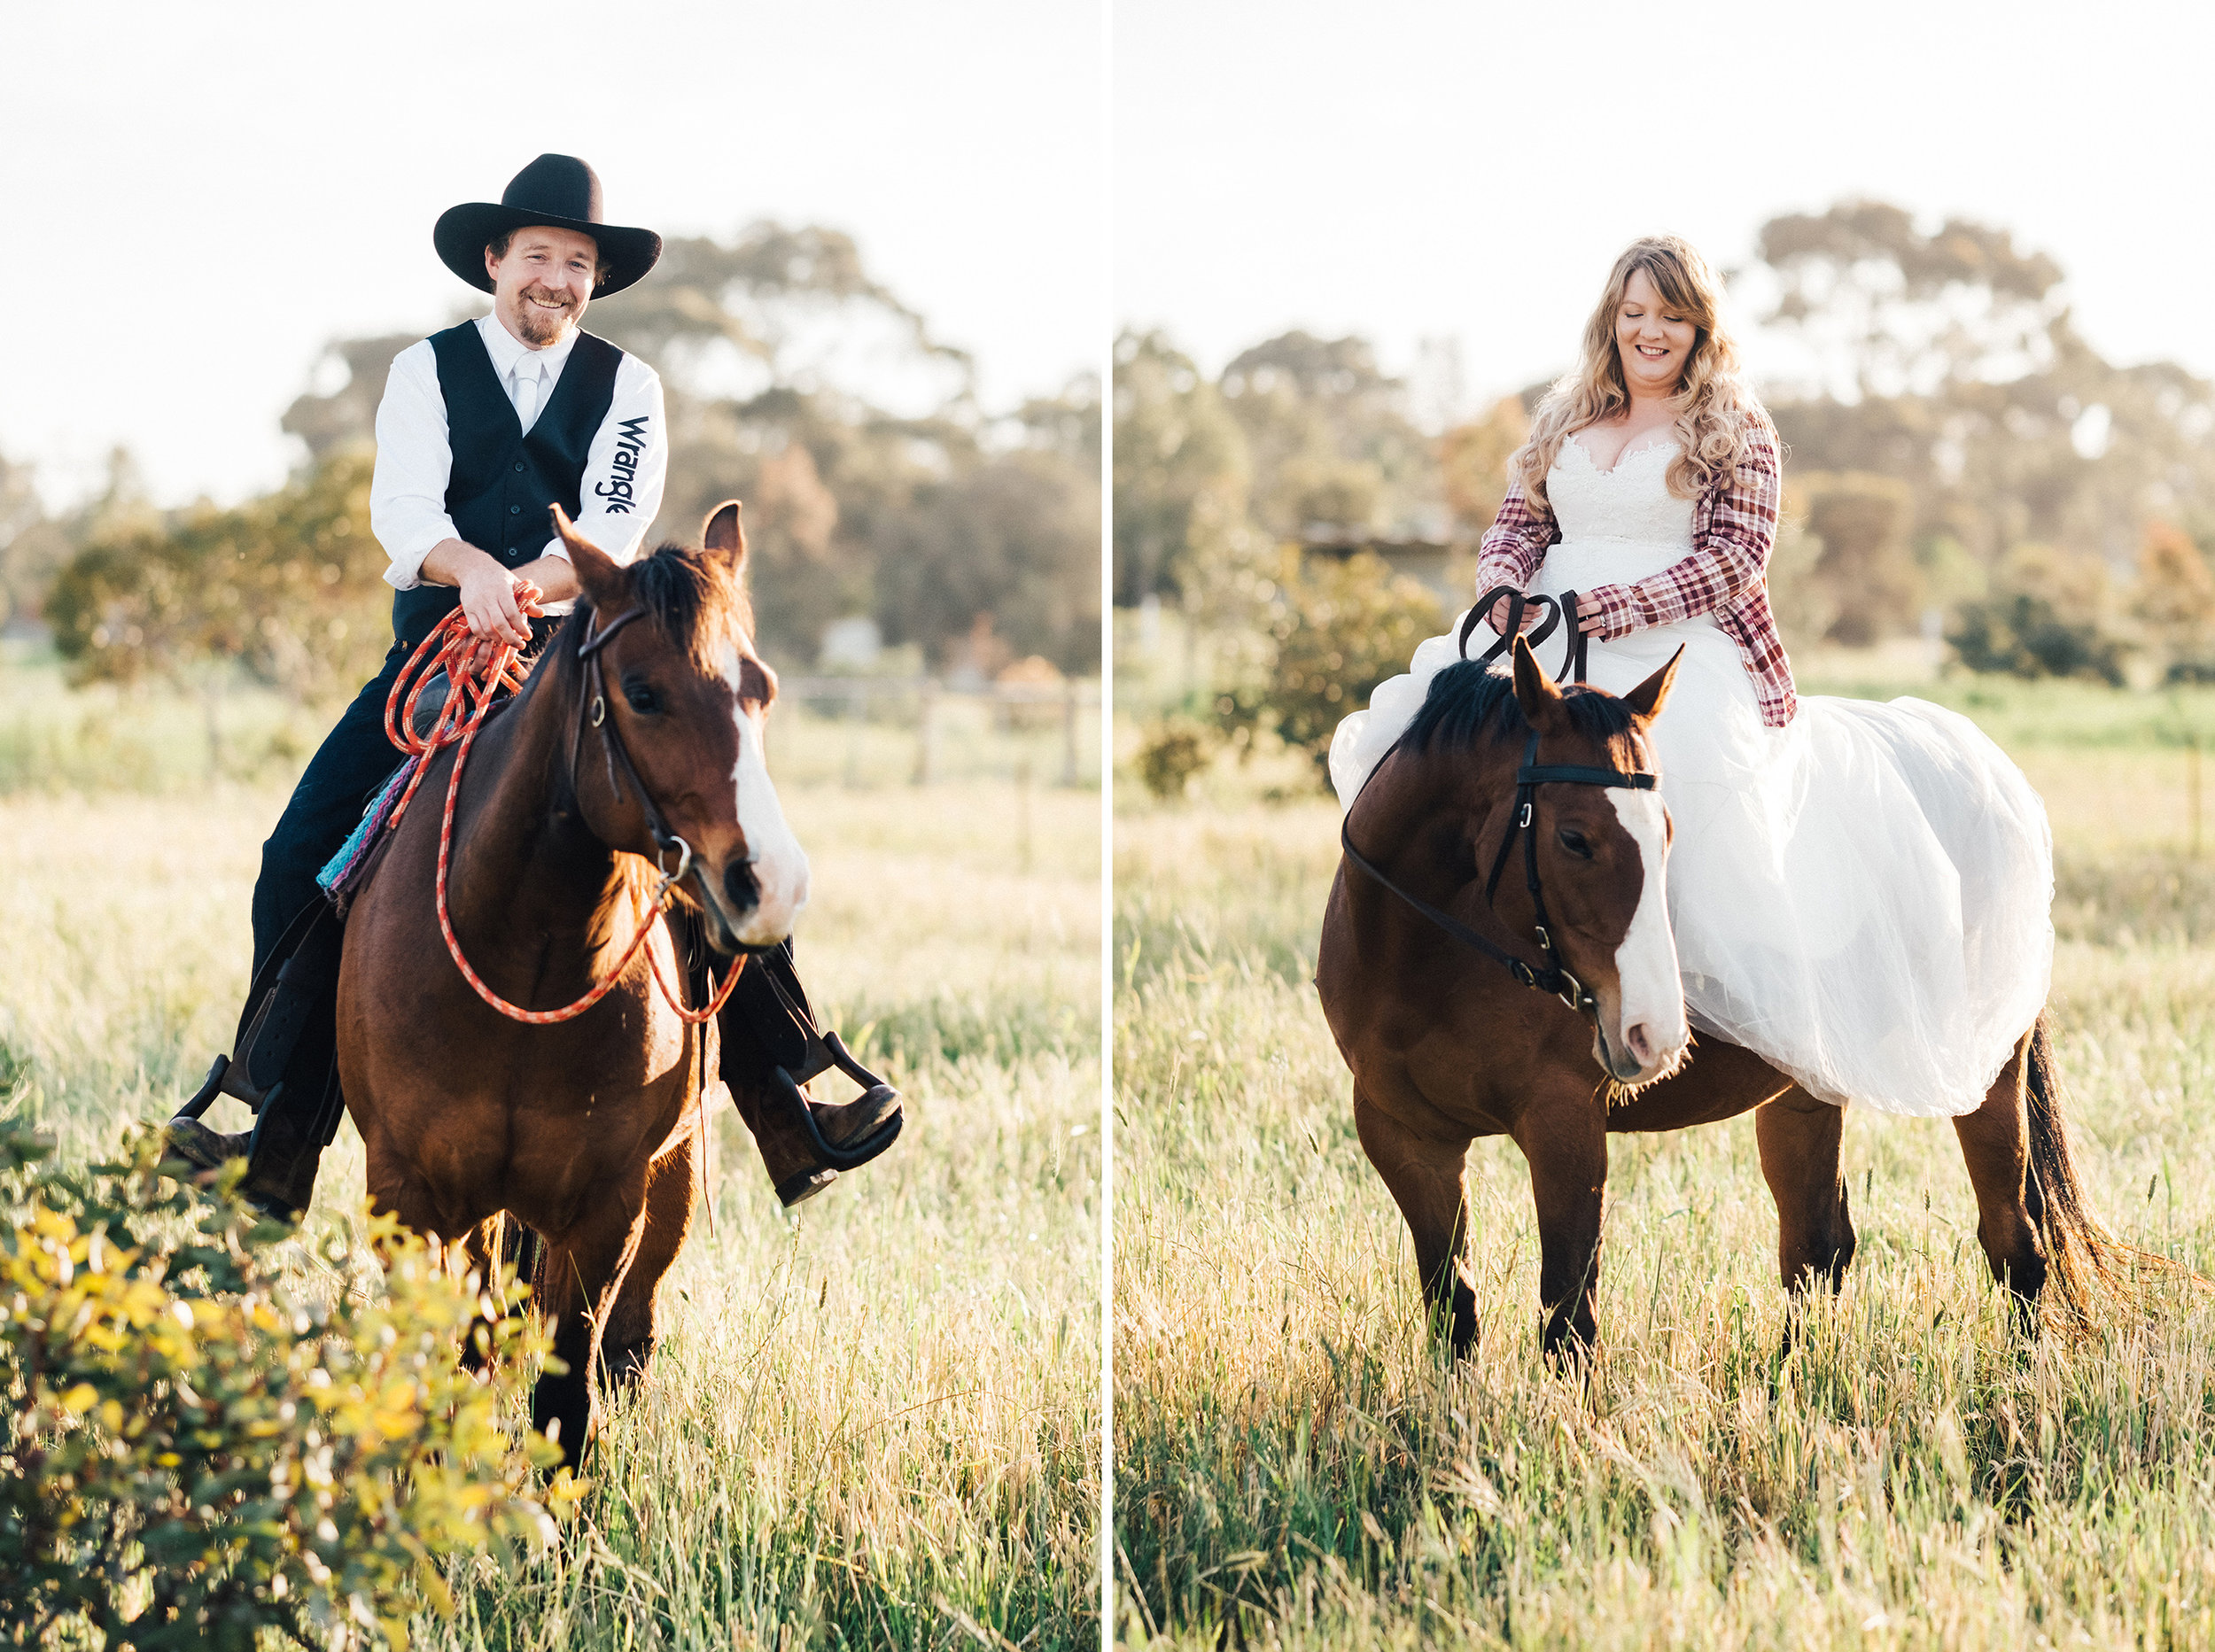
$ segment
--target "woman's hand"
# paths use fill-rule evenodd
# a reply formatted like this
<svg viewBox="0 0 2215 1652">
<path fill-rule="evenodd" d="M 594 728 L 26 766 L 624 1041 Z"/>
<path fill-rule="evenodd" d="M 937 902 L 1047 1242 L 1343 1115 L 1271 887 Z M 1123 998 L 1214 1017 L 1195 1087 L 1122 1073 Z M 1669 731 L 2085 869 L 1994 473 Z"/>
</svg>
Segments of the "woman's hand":
<svg viewBox="0 0 2215 1652">
<path fill-rule="evenodd" d="M 1487 616 L 1487 622 L 1496 635 L 1505 639 L 1509 633 L 1510 617 L 1512 610 L 1512 600 L 1503 596 L 1495 602 Z M 1527 632 L 1541 622 L 1541 609 L 1535 601 L 1525 607 L 1520 630 Z"/>
<path fill-rule="evenodd" d="M 1578 627 L 1580 633 L 1608 640 L 1637 629 L 1627 586 L 1613 584 L 1595 586 L 1579 594 Z"/>
</svg>

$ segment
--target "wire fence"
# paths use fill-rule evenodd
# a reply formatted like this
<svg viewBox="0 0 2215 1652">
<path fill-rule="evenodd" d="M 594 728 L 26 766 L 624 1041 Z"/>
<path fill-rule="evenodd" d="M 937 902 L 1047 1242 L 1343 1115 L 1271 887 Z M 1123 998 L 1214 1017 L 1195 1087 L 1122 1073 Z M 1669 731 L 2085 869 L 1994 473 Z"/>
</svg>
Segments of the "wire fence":
<svg viewBox="0 0 2215 1652">
<path fill-rule="evenodd" d="M 788 677 L 781 679 L 770 740 L 771 772 L 780 782 L 872 789 L 893 786 L 926 787 L 992 779 L 1082 789 L 1097 789 L 1100 773 L 1100 689 L 1097 681 L 952 686 L 934 678 Z"/>
</svg>

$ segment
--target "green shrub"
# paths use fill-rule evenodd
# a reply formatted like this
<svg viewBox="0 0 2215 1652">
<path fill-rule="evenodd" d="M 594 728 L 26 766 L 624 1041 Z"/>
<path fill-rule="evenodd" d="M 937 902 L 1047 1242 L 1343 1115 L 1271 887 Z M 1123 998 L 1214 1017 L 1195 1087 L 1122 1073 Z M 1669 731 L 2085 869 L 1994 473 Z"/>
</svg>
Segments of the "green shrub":
<svg viewBox="0 0 2215 1652">
<path fill-rule="evenodd" d="M 1185 718 L 1171 718 L 1151 725 L 1145 732 L 1136 761 L 1139 777 L 1152 795 L 1166 801 L 1184 796 L 1193 778 L 1208 767 L 1212 759 L 1212 731 Z"/>
<path fill-rule="evenodd" d="M 1971 671 L 2008 673 L 2030 679 L 2042 676 L 2089 678 L 2119 687 L 2123 686 L 2122 642 L 2103 633 L 2096 622 L 2065 620 L 2054 603 L 2042 595 L 2018 592 L 1962 605 L 1947 639 L 1959 660 Z"/>
<path fill-rule="evenodd" d="M 557 1454 L 541 1438 L 513 1425 L 527 1359 L 544 1355 L 538 1331 L 439 1266 L 432 1252 L 387 1218 L 369 1220 L 362 1236 L 387 1264 L 381 1281 L 364 1248 L 337 1230 L 287 1246 L 222 1186 L 213 1195 L 161 1174 L 159 1136 L 144 1131 L 110 1162 L 58 1167 L 38 1138 L 0 1121 L 0 1638 L 16 1645 L 252 1648 L 266 1629 L 302 1645 L 407 1644 L 406 1617 L 424 1606 L 451 1610 L 441 1561 L 489 1547 L 508 1555 L 544 1546 L 577 1485 L 563 1475 L 541 1501 L 535 1472 Z M 493 1374 L 483 1381 L 459 1368 L 459 1341 L 482 1313 Z"/>
<path fill-rule="evenodd" d="M 1341 719 L 1364 706 L 1380 683 L 1407 670 L 1417 644 L 1444 629 L 1446 616 L 1430 590 L 1404 575 L 1395 575 L 1374 552 L 1362 551 L 1344 560 L 1314 558 L 1278 588 L 1271 602 L 1267 625 L 1276 648 L 1268 680 L 1258 692 L 1228 692 L 1217 701 L 1218 717 L 1235 740 L 1266 724 L 1289 746 L 1310 755 L 1319 779 L 1327 779 L 1328 746 Z"/>
</svg>

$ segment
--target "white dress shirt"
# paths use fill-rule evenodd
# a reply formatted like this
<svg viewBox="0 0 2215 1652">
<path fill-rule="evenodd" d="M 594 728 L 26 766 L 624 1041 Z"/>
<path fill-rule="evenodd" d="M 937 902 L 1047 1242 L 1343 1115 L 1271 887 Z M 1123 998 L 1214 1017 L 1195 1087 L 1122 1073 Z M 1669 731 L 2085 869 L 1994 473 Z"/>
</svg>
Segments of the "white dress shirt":
<svg viewBox="0 0 2215 1652">
<path fill-rule="evenodd" d="M 453 459 L 434 348 L 426 337 L 394 358 L 376 419 L 377 454 L 370 495 L 371 528 L 390 559 L 385 579 L 399 591 L 419 586 L 422 563 L 437 544 L 459 536 L 444 504 Z M 658 509 L 666 476 L 668 450 L 662 386 L 655 371 L 626 351 L 618 364 L 610 407 L 587 452 L 575 524 L 579 534 L 620 562 L 631 562 Z M 476 322 L 495 372 L 527 431 L 550 400 L 578 336 L 573 327 L 556 345 L 533 351 L 490 314 Z M 623 422 L 643 418 L 644 442 L 618 444 Z M 538 554 L 568 557 L 552 531 Z M 549 613 L 568 612 L 572 603 L 548 604 Z"/>
</svg>

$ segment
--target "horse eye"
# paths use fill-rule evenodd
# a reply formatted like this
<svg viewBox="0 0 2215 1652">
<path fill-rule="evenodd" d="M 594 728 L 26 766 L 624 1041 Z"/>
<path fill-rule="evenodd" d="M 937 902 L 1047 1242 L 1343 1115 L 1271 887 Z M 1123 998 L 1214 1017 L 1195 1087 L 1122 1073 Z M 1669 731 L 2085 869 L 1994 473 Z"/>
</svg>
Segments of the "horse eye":
<svg viewBox="0 0 2215 1652">
<path fill-rule="evenodd" d="M 626 686 L 625 697 L 632 710 L 640 715 L 651 715 L 660 708 L 658 699 L 651 688 L 642 685 Z"/>
<path fill-rule="evenodd" d="M 1588 842 L 1582 834 L 1574 828 L 1563 827 L 1558 829 L 1557 835 L 1563 847 L 1571 853 L 1580 857 L 1589 859 L 1592 852 Z"/>
</svg>

